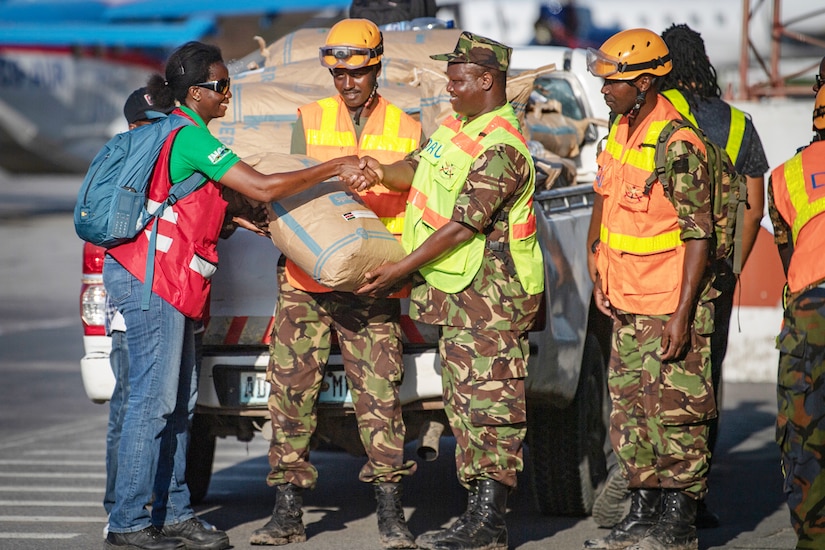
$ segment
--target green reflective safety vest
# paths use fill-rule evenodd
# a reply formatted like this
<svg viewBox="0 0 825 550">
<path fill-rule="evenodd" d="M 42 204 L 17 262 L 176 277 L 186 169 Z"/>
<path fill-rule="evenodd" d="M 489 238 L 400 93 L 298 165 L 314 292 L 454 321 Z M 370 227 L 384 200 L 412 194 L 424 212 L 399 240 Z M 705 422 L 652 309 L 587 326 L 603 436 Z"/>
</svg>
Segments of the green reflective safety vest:
<svg viewBox="0 0 825 550">
<path fill-rule="evenodd" d="M 543 293 L 544 285 L 543 257 L 537 239 L 533 196 L 535 189 L 535 168 L 523 136 L 518 130 L 519 124 L 511 105 L 507 103 L 502 107 L 479 117 L 462 127 L 462 119 L 455 115 L 448 118 L 431 136 L 427 145 L 420 153 L 420 161 L 409 193 L 402 240 L 402 244 L 408 253 L 420 246 L 425 240 L 450 221 L 457 198 L 474 162 L 487 149 L 499 143 L 511 145 L 529 161 L 531 179 L 507 214 L 509 248 L 520 283 L 527 294 Z M 467 288 L 480 269 L 486 243 L 485 234 L 476 233 L 474 237 L 455 247 L 437 259 L 421 267 L 420 271 L 428 284 L 445 292 L 456 293 Z"/>
</svg>

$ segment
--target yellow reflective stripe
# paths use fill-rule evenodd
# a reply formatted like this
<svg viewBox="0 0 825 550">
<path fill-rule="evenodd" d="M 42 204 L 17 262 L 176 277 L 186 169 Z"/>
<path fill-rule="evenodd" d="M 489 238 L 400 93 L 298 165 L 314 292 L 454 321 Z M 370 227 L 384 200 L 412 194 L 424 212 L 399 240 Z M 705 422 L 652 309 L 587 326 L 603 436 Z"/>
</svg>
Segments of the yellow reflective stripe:
<svg viewBox="0 0 825 550">
<path fill-rule="evenodd" d="M 729 131 L 725 149 L 734 164 L 735 164 L 740 153 L 745 130 L 746 118 L 744 112 L 732 106 L 729 106 L 730 116 Z M 698 127 L 700 127 L 691 111 L 689 104 L 682 93 L 674 89 L 661 92 L 674 106 L 682 116 Z"/>
<path fill-rule="evenodd" d="M 676 89 L 672 89 L 661 92 L 673 105 L 682 116 L 691 122 L 695 126 L 699 127 L 697 122 L 691 111 L 689 104 L 682 93 Z"/>
<path fill-rule="evenodd" d="M 655 161 L 656 143 L 659 136 L 662 132 L 664 128 L 670 121 L 654 121 L 650 126 L 643 142 L 643 146 L 637 149 L 630 149 L 625 152 L 623 163 L 627 164 L 648 172 L 652 172 L 655 168 Z"/>
<path fill-rule="evenodd" d="M 611 157 L 618 160 L 621 156 L 622 150 L 621 146 L 615 139 L 616 128 L 618 123 L 617 121 L 611 129 L 610 134 L 605 146 L 605 151 L 609 153 Z"/>
<path fill-rule="evenodd" d="M 605 149 L 612 157 L 622 164 L 629 165 L 647 172 L 652 172 L 655 168 L 655 161 L 656 143 L 659 136 L 662 132 L 664 128 L 670 121 L 656 121 L 651 124 L 645 137 L 643 143 L 644 145 L 637 150 L 632 148 L 625 150 L 622 147 L 615 139 L 615 135 L 618 124 L 617 120 L 611 130 Z"/>
<path fill-rule="evenodd" d="M 380 220 L 382 222 L 389 232 L 395 235 L 401 235 L 404 225 L 404 217 L 381 217 Z"/>
<path fill-rule="evenodd" d="M 600 231 L 600 241 L 610 248 L 619 252 L 623 252 L 640 255 L 661 252 L 674 249 L 681 245 L 680 230 L 676 229 L 656 236 L 644 237 L 614 233 L 610 233 L 608 229 L 602 225 Z"/>
<path fill-rule="evenodd" d="M 368 134 L 364 134 L 361 139 L 360 150 L 386 150 L 405 154 L 416 149 L 418 145 L 417 141 L 411 138 L 405 138 L 399 137 L 401 129 L 401 122 L 403 111 L 395 105 L 388 104 L 385 111 L 382 135 Z"/>
<path fill-rule="evenodd" d="M 810 202 L 805 183 L 805 177 L 801 154 L 797 154 L 786 163 L 784 167 L 784 174 L 791 202 L 796 213 L 793 224 L 792 230 L 794 243 L 796 243 L 798 235 L 802 228 L 814 217 L 825 211 L 825 198 L 823 198 Z"/>
<path fill-rule="evenodd" d="M 734 164 L 735 164 L 741 149 L 742 142 L 744 137 L 745 125 L 745 113 L 731 105 L 730 110 L 730 128 L 725 149 Z"/>
<path fill-rule="evenodd" d="M 332 146 L 347 147 L 355 147 L 355 141 L 354 136 L 350 131 L 342 132 L 336 131 L 338 114 L 338 104 L 335 98 L 325 98 L 317 102 L 322 108 L 322 115 L 320 129 L 310 129 L 306 131 L 306 140 L 308 145 Z"/>
</svg>

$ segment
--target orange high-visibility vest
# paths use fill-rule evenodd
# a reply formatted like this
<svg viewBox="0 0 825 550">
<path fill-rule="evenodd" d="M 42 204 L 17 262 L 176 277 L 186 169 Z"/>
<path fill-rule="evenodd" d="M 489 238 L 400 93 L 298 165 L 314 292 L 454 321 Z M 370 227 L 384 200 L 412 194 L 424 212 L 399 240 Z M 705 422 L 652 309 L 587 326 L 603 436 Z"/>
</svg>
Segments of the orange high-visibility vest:
<svg viewBox="0 0 825 550">
<path fill-rule="evenodd" d="M 685 247 L 681 239 L 677 213 L 660 183 L 656 181 L 648 195 L 644 193 L 646 180 L 655 169 L 655 146 L 658 136 L 669 121 L 682 118 L 675 107 L 663 97 L 659 97 L 656 106 L 632 135 L 628 135 L 629 128 L 626 116 L 618 117 L 612 126 L 604 149 L 598 157 L 599 169 L 594 187 L 604 198 L 600 232 L 601 245 L 596 260 L 603 290 L 613 306 L 626 312 L 653 315 L 673 313 L 678 305 L 682 282 Z M 705 149 L 700 139 L 691 130 L 683 129 L 676 132 L 670 140 L 688 140 L 704 153 Z"/>
<path fill-rule="evenodd" d="M 771 182 L 776 208 L 791 227 L 794 248 L 788 270 L 788 285 L 791 292 L 796 293 L 825 280 L 825 256 L 822 245 L 825 244 L 825 194 L 825 142 L 814 142 L 789 160 L 772 171 Z"/>
<path fill-rule="evenodd" d="M 341 97 L 337 95 L 300 107 L 299 112 L 303 122 L 307 147 L 306 154 L 322 162 L 347 155 L 370 156 L 384 164 L 389 164 L 402 159 L 417 148 L 421 139 L 421 124 L 378 94 L 377 105 L 367 119 L 357 145 L 355 139 L 356 134 L 352 118 Z M 408 193 L 393 192 L 380 185 L 359 194 L 365 203 L 381 220 L 390 232 L 400 238 Z M 333 290 L 320 284 L 287 258 L 286 273 L 288 280 L 295 288 L 312 292 L 328 292 Z"/>
</svg>

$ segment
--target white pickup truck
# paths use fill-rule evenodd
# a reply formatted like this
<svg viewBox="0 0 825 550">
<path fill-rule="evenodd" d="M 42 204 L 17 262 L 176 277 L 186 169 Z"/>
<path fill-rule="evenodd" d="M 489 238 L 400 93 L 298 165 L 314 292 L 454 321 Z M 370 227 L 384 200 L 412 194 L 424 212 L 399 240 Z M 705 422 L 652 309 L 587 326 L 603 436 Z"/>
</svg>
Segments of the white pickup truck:
<svg viewBox="0 0 825 550">
<path fill-rule="evenodd" d="M 587 127 L 573 180 L 536 193 L 534 201 L 545 258 L 546 285 L 544 315 L 539 329 L 531 333 L 531 356 L 528 379 L 528 448 L 532 482 L 539 510 L 548 515 L 584 515 L 590 512 L 596 488 L 605 477 L 605 358 L 608 351 L 608 326 L 591 305 L 591 283 L 587 271 L 585 249 L 595 171 L 595 144 L 604 135 L 604 126 L 593 123 Z M 219 243 L 220 268 L 214 278 L 208 318 L 202 342 L 202 360 L 198 402 L 192 429 L 191 445 L 187 479 L 195 503 L 204 497 L 209 487 L 216 438 L 232 436 L 246 442 L 258 434 L 268 438 L 270 418 L 266 406 L 268 387 L 264 374 L 269 360 L 268 342 L 277 296 L 275 275 L 278 253 L 271 241 L 241 229 Z M 436 459 L 439 434 L 446 423 L 442 405 L 436 329 L 403 318 L 405 375 L 401 389 L 408 438 L 421 437 L 418 455 L 425 460 Z M 586 73 L 583 50 L 535 47 L 517 49 L 513 54 L 512 72 L 555 63 L 557 70 L 538 79 L 536 90 L 560 102 L 565 116 L 581 121 L 607 118 L 596 80 Z M 102 249 L 84 246 L 81 301 L 85 354 L 81 361 L 82 380 L 89 398 L 101 404 L 110 398 L 114 382 L 108 362 L 109 341 L 103 331 Z M 339 352 L 332 350 L 318 410 L 317 438 L 349 452 L 362 454 Z"/>
</svg>

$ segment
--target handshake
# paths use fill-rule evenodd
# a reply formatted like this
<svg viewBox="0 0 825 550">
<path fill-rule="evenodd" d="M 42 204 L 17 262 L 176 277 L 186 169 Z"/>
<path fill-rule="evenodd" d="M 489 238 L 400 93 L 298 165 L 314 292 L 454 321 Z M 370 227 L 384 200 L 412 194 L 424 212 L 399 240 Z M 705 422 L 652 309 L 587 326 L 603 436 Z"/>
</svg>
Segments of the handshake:
<svg viewBox="0 0 825 550">
<path fill-rule="evenodd" d="M 363 192 L 378 184 L 382 183 L 384 176 L 383 166 L 374 158 L 367 156 L 360 158 L 354 155 L 338 158 L 337 160 L 341 164 L 339 169 L 338 178 L 351 188 L 354 192 Z"/>
</svg>

